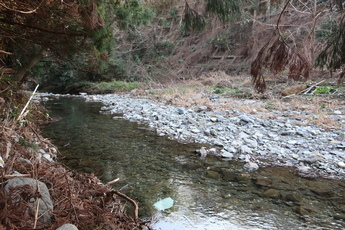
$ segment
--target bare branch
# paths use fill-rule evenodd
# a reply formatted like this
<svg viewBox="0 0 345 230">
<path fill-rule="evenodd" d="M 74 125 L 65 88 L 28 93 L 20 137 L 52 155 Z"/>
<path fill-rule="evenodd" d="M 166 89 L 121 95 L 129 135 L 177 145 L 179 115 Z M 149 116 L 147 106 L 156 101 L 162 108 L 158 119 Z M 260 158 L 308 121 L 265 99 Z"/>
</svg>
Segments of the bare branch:
<svg viewBox="0 0 345 230">
<path fill-rule="evenodd" d="M 42 0 L 36 8 L 32 10 L 26 11 L 17 10 L 6 6 L 5 4 L 1 3 L 0 4 L 0 5 L 9 10 L 20 13 L 26 14 L 30 14 L 36 12 L 42 4 L 42 3 L 46 1 L 47 0 Z"/>
<path fill-rule="evenodd" d="M 0 50 L 0 54 L 12 55 L 12 53 L 4 51 L 5 50 Z"/>
</svg>

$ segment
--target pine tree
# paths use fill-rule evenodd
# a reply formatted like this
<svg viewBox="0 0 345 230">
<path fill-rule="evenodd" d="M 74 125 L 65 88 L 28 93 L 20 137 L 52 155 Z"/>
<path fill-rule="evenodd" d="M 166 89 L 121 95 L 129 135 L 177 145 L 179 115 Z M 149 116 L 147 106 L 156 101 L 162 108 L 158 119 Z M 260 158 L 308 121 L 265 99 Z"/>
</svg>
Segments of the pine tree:
<svg viewBox="0 0 345 230">
<path fill-rule="evenodd" d="M 25 81 L 27 71 L 36 64 L 44 57 L 49 56 L 50 61 L 59 62 L 73 62 L 78 59 L 78 65 L 85 63 L 81 68 L 86 68 L 103 69 L 114 47 L 113 27 L 115 22 L 121 22 L 120 8 L 123 13 L 132 17 L 124 19 L 127 24 L 135 23 L 139 24 L 153 16 L 152 13 L 144 9 L 140 6 L 139 1 L 133 0 L 117 1 L 119 0 L 106 0 L 102 1 L 92 0 L 82 0 L 78 1 L 70 0 L 34 0 L 0 0 L 0 61 L 0 69 L 6 67 L 11 67 L 15 69 L 16 73 L 16 81 L 21 82 Z"/>
</svg>

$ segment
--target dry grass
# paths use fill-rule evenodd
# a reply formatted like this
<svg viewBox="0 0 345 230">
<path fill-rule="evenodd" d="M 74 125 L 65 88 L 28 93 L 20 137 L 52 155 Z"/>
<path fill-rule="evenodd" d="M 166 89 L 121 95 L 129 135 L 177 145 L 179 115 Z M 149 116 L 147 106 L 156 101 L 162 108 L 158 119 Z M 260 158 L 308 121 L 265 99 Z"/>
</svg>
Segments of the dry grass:
<svg viewBox="0 0 345 230">
<path fill-rule="evenodd" d="M 153 99 L 177 106 L 182 106 L 194 109 L 201 106 L 207 106 L 210 110 L 217 111 L 228 111 L 235 110 L 255 115 L 263 119 L 274 119 L 287 113 L 292 117 L 299 118 L 305 120 L 300 124 L 307 125 L 317 125 L 326 128 L 340 128 L 342 124 L 332 118 L 335 110 L 345 110 L 345 103 L 344 99 L 328 96 L 308 95 L 297 95 L 289 97 L 281 97 L 279 92 L 289 84 L 279 80 L 275 81 L 273 87 L 264 95 L 256 94 L 253 89 L 250 76 L 231 76 L 222 71 L 204 73 L 199 79 L 187 80 L 166 84 L 151 84 L 148 96 Z M 217 100 L 211 100 L 212 96 L 217 96 Z M 302 113 L 291 113 L 288 111 L 298 111 Z M 220 93 L 216 94 L 217 89 Z"/>
</svg>

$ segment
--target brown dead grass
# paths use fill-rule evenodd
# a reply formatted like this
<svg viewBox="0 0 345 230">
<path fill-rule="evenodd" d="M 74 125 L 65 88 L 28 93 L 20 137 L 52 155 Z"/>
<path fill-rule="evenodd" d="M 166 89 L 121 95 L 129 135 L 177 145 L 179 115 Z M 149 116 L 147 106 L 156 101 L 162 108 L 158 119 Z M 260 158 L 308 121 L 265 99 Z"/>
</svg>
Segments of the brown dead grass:
<svg viewBox="0 0 345 230">
<path fill-rule="evenodd" d="M 222 71 L 204 73 L 199 79 L 187 80 L 166 84 L 157 84 L 150 88 L 149 95 L 152 99 L 158 100 L 172 105 L 183 106 L 193 109 L 202 106 L 206 106 L 210 109 L 216 111 L 225 111 L 236 110 L 252 114 L 264 119 L 273 119 L 288 111 L 302 111 L 302 115 L 291 113 L 292 117 L 300 118 L 306 120 L 303 125 L 317 125 L 327 129 L 332 128 L 340 128 L 342 124 L 331 117 L 334 115 L 334 110 L 345 110 L 345 100 L 331 96 L 305 95 L 298 95 L 287 97 L 280 96 L 280 91 L 290 84 L 285 82 L 281 79 L 275 79 L 271 88 L 263 95 L 254 92 L 250 76 L 231 76 Z M 216 88 L 227 90 L 223 93 L 218 95 L 213 92 Z M 212 95 L 220 96 L 215 100 L 209 100 Z"/>
</svg>

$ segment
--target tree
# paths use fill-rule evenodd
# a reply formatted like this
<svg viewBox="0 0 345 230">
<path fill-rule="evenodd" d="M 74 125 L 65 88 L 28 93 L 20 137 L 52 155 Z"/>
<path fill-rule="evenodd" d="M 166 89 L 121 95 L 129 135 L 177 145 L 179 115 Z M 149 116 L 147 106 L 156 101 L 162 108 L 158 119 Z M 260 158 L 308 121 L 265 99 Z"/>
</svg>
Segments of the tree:
<svg viewBox="0 0 345 230">
<path fill-rule="evenodd" d="M 253 62 L 251 66 L 251 74 L 255 89 L 262 94 L 266 89 L 265 75 L 269 72 L 275 75 L 287 69 L 289 79 L 298 80 L 302 79 L 307 80 L 310 76 L 310 72 L 315 61 L 316 45 L 316 39 L 317 29 L 317 22 L 323 15 L 327 15 L 328 9 L 339 8 L 342 12 L 342 1 L 335 1 L 336 5 L 330 4 L 334 1 L 298 1 L 288 0 L 280 13 L 275 28 L 269 40 L 262 46 Z M 321 67 L 326 66 L 333 69 L 338 68 L 345 62 L 344 50 L 344 34 L 343 30 L 344 26 L 342 18 L 339 28 L 330 38 L 327 46 L 320 54 L 316 60 L 316 65 Z M 294 18 L 296 23 L 281 23 L 284 14 L 290 11 L 293 11 L 297 14 L 302 14 L 301 18 Z M 294 28 L 292 33 L 290 27 Z"/>
<path fill-rule="evenodd" d="M 202 30 L 206 24 L 205 20 L 208 15 L 216 16 L 222 21 L 227 21 L 239 18 L 241 14 L 240 6 L 246 0 L 205 0 L 205 7 L 204 12 L 199 13 L 199 12 L 193 9 L 187 1 L 185 1 L 185 5 L 184 16 L 183 20 L 185 29 L 187 31 L 195 30 L 198 31 Z"/>
<path fill-rule="evenodd" d="M 77 53 L 85 53 L 88 49 L 89 53 L 86 57 L 92 60 L 96 53 L 104 59 L 107 59 L 107 51 L 103 45 L 104 40 L 112 37 L 112 33 L 111 22 L 105 24 L 104 18 L 111 15 L 106 10 L 102 16 L 99 9 L 107 5 L 108 9 L 119 3 L 119 1 L 113 0 L 103 1 L 97 4 L 95 0 L 83 0 L 79 1 L 69 0 L 0 0 L 0 68 L 9 67 L 16 69 L 15 77 L 17 82 L 23 82 L 25 79 L 25 73 L 45 56 L 49 55 L 57 60 L 68 60 Z"/>
<path fill-rule="evenodd" d="M 345 29 L 344 31 L 345 25 L 345 14 L 343 11 L 340 21 L 336 30 L 332 33 L 327 42 L 324 48 L 319 55 L 316 60 L 315 66 L 323 68 L 324 67 L 330 70 L 334 71 L 341 68 L 341 72 L 339 76 L 338 82 L 340 83 L 345 76 Z"/>
</svg>

